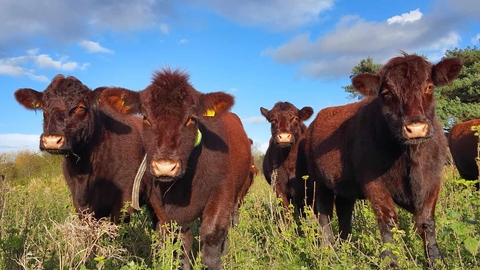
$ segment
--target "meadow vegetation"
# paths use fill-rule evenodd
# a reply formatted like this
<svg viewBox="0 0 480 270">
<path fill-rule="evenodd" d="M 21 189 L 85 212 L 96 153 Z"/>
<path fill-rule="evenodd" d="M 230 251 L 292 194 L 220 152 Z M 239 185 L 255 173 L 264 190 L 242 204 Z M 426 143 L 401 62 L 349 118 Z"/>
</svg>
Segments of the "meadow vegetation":
<svg viewBox="0 0 480 270">
<path fill-rule="evenodd" d="M 61 173 L 61 157 L 27 152 L 0 155 L 0 174 L 5 176 L 0 185 L 0 269 L 176 269 L 179 265 L 178 255 L 182 253 L 181 242 L 176 239 L 180 229 L 174 224 L 169 224 L 159 235 L 152 230 L 149 215 L 145 209 L 134 214 L 129 224 L 114 225 L 104 220 L 96 221 L 89 217 L 79 220 L 73 209 L 69 192 Z M 321 230 L 312 211 L 306 210 L 306 217 L 299 217 L 290 209 L 282 209 L 272 190 L 262 176 L 257 176 L 242 206 L 239 224 L 229 231 L 229 252 L 224 258 L 224 269 L 383 269 L 388 263 L 381 260 L 379 255 L 387 246 L 382 244 L 373 213 L 367 201 L 358 201 L 355 207 L 353 222 L 353 233 L 350 240 L 340 243 L 339 239 L 333 246 L 321 245 Z M 438 265 L 438 269 L 480 269 L 480 193 L 474 189 L 474 182 L 460 179 L 454 165 L 445 165 L 444 184 L 437 206 L 436 219 L 438 241 L 448 266 Z M 390 246 L 399 258 L 398 262 L 401 269 L 422 269 L 427 267 L 420 237 L 415 233 L 412 215 L 398 208 L 400 224 L 394 233 L 397 244 Z M 198 222 L 193 225 L 196 240 L 191 258 L 193 269 L 202 269 L 199 253 Z M 335 218 L 333 222 L 334 231 L 338 231 Z"/>
</svg>

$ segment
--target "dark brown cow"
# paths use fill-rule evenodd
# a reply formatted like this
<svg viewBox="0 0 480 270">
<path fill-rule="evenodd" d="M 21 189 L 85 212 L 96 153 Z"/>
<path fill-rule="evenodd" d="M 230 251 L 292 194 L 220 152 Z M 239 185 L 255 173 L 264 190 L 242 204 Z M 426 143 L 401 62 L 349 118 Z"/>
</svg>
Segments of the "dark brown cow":
<svg viewBox="0 0 480 270">
<path fill-rule="evenodd" d="M 471 129 L 471 127 L 480 125 L 480 119 L 475 119 L 454 125 L 451 129 L 449 135 L 449 146 L 453 159 L 461 177 L 467 180 L 477 180 L 479 175 L 478 167 L 475 160 L 477 156 L 477 148 L 478 138 Z M 477 183 L 477 189 L 480 189 L 480 184 Z"/>
<path fill-rule="evenodd" d="M 317 183 L 317 201 L 319 205 L 320 222 L 329 241 L 333 241 L 333 234 L 329 223 L 332 216 L 334 201 L 339 222 L 340 236 L 344 240 L 351 231 L 351 219 L 355 200 L 364 197 L 370 201 L 384 242 L 393 242 L 392 228 L 397 225 L 398 221 L 394 203 L 414 214 L 416 228 L 424 243 L 424 249 L 430 265 L 442 256 L 436 240 L 434 214 L 437 200 L 441 185 L 442 169 L 445 161 L 447 142 L 435 113 L 434 86 L 441 86 L 449 84 L 459 75 L 463 62 L 457 58 L 443 60 L 434 66 L 419 56 L 405 54 L 401 57 L 392 58 L 376 75 L 360 74 L 353 78 L 352 83 L 356 90 L 366 96 L 362 101 L 342 106 L 328 108 L 321 110 L 308 128 L 306 140 L 309 174 Z M 393 258 L 392 265 L 396 265 L 395 256 L 388 250 L 381 255 Z"/>
<path fill-rule="evenodd" d="M 127 201 L 132 201 L 132 191 L 135 175 L 144 155 L 141 138 L 142 119 L 138 117 L 118 115 L 115 119 L 99 108 L 98 97 L 103 88 L 92 91 L 75 77 L 69 76 L 57 75 L 43 92 L 39 92 L 32 89 L 19 89 L 14 94 L 17 101 L 26 108 L 32 110 L 43 109 L 43 133 L 40 138 L 40 149 L 49 153 L 64 155 L 63 164 L 63 173 L 71 193 L 74 206 L 78 213 L 93 212 L 96 218 L 111 216 L 112 222 L 120 222 L 121 210 Z M 132 212 L 132 207 L 128 207 L 127 215 Z"/>
<path fill-rule="evenodd" d="M 263 171 L 267 181 L 275 190 L 277 197 L 282 199 L 282 205 L 286 210 L 291 202 L 297 210 L 301 210 L 305 200 L 305 180 L 297 178 L 296 174 L 298 146 L 304 138 L 307 127 L 303 122 L 309 119 L 313 113 L 312 107 L 303 107 L 300 111 L 292 104 L 288 102 L 277 102 L 271 110 L 260 107 L 260 113 L 271 123 L 271 132 L 272 136 L 269 142 L 269 146 L 266 152 L 263 162 Z M 312 187 L 308 184 L 307 189 L 312 191 Z M 313 193 L 306 197 L 313 198 Z M 312 182 L 308 180 L 307 184 Z"/>
<path fill-rule="evenodd" d="M 175 220 L 182 228 L 185 252 L 183 268 L 191 268 L 188 260 L 193 240 L 192 233 L 188 226 L 197 218 L 201 218 L 200 234 L 202 242 L 202 262 L 210 269 L 217 269 L 221 267 L 221 257 L 227 250 L 227 236 L 231 223 L 231 218 L 238 201 L 238 195 L 250 173 L 251 150 L 249 140 L 237 116 L 228 111 L 234 102 L 233 96 L 220 92 L 202 94 L 191 86 L 185 73 L 175 70 L 165 69 L 155 73 L 152 84 L 142 91 L 135 92 L 117 88 L 107 89 L 102 93 L 102 99 L 119 111 L 130 114 L 141 113 L 144 118 L 143 142 L 146 149 L 149 172 L 154 178 L 155 187 L 149 195 L 150 202 L 161 224 Z"/>
</svg>

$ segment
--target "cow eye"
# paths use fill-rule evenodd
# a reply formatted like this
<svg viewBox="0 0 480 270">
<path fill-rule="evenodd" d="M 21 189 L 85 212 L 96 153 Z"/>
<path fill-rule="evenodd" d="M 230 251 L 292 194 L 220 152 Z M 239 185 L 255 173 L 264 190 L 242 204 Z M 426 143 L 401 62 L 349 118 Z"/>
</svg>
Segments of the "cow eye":
<svg viewBox="0 0 480 270">
<path fill-rule="evenodd" d="M 79 117 L 81 117 L 85 115 L 86 111 L 86 107 L 82 105 L 78 106 L 74 111 L 74 114 Z"/>
<path fill-rule="evenodd" d="M 425 94 L 432 94 L 433 92 L 434 87 L 433 83 L 429 83 L 426 88 L 425 90 Z"/>
<path fill-rule="evenodd" d="M 148 116 L 143 115 L 143 123 L 148 126 L 151 126 L 151 124 L 147 117 Z"/>
<path fill-rule="evenodd" d="M 382 93 L 380 93 L 382 97 L 387 98 L 389 99 L 393 97 L 393 96 L 390 90 L 386 88 L 385 88 L 380 92 Z"/>
</svg>

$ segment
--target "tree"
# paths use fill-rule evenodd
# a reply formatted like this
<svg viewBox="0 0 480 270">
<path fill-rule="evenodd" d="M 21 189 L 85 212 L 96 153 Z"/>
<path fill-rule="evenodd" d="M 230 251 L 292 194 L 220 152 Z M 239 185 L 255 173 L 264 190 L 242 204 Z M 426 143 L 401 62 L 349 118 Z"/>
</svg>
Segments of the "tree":
<svg viewBox="0 0 480 270">
<path fill-rule="evenodd" d="M 366 59 L 361 60 L 359 64 L 353 67 L 351 72 L 350 79 L 354 77 L 359 74 L 365 73 L 374 74 L 378 71 L 383 67 L 383 64 L 374 63 L 372 58 L 370 56 Z M 363 97 L 357 92 L 355 90 L 351 84 L 350 84 L 346 86 L 342 86 L 342 87 L 345 91 L 349 93 L 348 99 L 357 99 L 359 100 Z"/>
<path fill-rule="evenodd" d="M 464 49 L 460 49 L 456 48 L 452 50 L 447 50 L 443 58 L 460 57 L 464 61 L 464 66 L 460 75 L 451 85 L 440 87 L 435 89 L 435 95 L 437 103 L 437 108 L 436 112 L 439 119 L 443 126 L 448 129 L 455 124 L 461 122 L 476 118 L 480 118 L 480 50 L 475 46 L 472 48 L 468 47 Z M 368 57 L 352 68 L 352 72 L 350 78 L 362 73 L 374 74 L 383 67 L 383 64 L 374 63 L 372 58 Z M 348 99 L 361 99 L 360 95 L 356 93 L 352 85 L 341 86 L 349 94 Z M 422 55 L 426 60 L 428 57 Z"/>
<path fill-rule="evenodd" d="M 452 84 L 436 89 L 437 109 L 437 113 L 444 126 L 450 127 L 454 124 L 462 122 L 476 118 L 480 118 L 480 50 L 475 46 L 472 48 L 468 47 L 464 49 L 460 49 L 456 48 L 452 50 L 446 50 L 444 58 L 457 57 L 462 58 L 464 66 L 460 75 Z"/>
</svg>

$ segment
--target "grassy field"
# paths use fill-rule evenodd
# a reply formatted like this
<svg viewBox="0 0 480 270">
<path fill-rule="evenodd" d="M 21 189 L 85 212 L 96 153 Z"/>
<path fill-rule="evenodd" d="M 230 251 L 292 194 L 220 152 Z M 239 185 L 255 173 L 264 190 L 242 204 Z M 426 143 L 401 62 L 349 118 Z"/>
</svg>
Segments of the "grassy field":
<svg viewBox="0 0 480 270">
<path fill-rule="evenodd" d="M 175 241 L 178 229 L 174 224 L 168 228 L 169 232 L 158 234 L 151 230 L 151 223 L 145 210 L 135 213 L 130 223 L 116 226 L 106 222 L 87 219 L 80 221 L 74 213 L 69 193 L 61 173 L 61 157 L 20 152 L 13 154 L 0 156 L 0 173 L 6 177 L 0 184 L 0 269 L 175 269 L 180 265 L 176 255 L 181 252 L 181 241 Z M 307 218 L 296 218 L 290 208 L 283 219 L 278 201 L 263 177 L 257 176 L 241 210 L 240 223 L 229 231 L 229 252 L 224 258 L 224 269 L 383 269 L 387 263 L 378 256 L 386 247 L 381 242 L 374 216 L 367 202 L 358 200 L 354 213 L 352 238 L 348 241 L 330 246 L 320 246 L 321 231 L 313 214 L 307 211 Z M 480 269 L 480 196 L 471 183 L 461 180 L 453 166 L 445 166 L 445 182 L 436 210 L 437 238 L 448 266 L 439 265 L 438 269 Z M 396 244 L 391 247 L 399 259 L 399 266 L 403 269 L 424 269 L 426 265 L 420 237 L 415 233 L 411 215 L 399 209 L 399 227 L 395 232 Z M 201 244 L 197 237 L 192 256 L 193 269 L 201 269 L 199 248 Z M 198 222 L 192 226 L 197 236 Z M 337 232 L 335 218 L 332 225 Z"/>
</svg>

